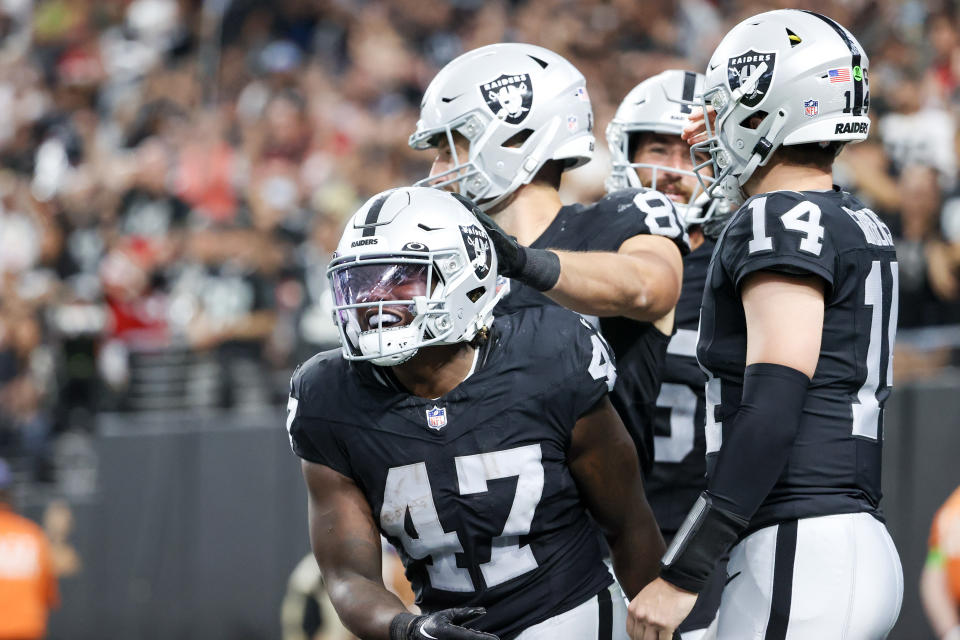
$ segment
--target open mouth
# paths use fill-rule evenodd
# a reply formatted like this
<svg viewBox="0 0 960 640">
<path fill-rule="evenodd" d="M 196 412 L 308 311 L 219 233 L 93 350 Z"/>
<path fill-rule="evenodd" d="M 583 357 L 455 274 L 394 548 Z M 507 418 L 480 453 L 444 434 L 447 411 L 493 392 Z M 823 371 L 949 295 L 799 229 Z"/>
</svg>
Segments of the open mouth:
<svg viewBox="0 0 960 640">
<path fill-rule="evenodd" d="M 370 329 L 395 327 L 405 320 L 399 313 L 373 308 L 367 311 L 364 318 L 367 326 Z"/>
</svg>

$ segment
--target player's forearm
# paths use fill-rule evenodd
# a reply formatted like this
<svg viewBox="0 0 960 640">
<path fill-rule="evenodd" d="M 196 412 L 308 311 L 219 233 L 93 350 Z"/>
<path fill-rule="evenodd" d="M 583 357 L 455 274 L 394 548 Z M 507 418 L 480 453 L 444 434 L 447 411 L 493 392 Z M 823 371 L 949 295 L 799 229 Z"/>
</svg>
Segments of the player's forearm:
<svg viewBox="0 0 960 640">
<path fill-rule="evenodd" d="M 746 368 L 740 407 L 724 431 L 724 441 L 709 479 L 707 489 L 696 502 L 664 557 L 661 577 L 675 586 L 694 593 L 699 593 L 717 562 L 735 543 L 775 484 L 787 462 L 801 421 L 802 410 L 810 380 L 804 373 L 784 366 L 765 363 L 755 363 Z"/>
<path fill-rule="evenodd" d="M 653 321 L 665 315 L 674 307 L 679 297 L 681 282 L 670 266 L 660 257 L 652 253 L 643 257 L 613 252 L 579 252 L 553 251 L 560 257 L 561 271 L 557 284 L 545 294 L 563 306 L 581 313 L 603 317 L 610 316 L 625 316 L 641 321 Z"/>
<path fill-rule="evenodd" d="M 765 363 L 755 363 L 745 370 L 742 401 L 727 433 L 713 472 L 708 482 L 708 490 L 714 496 L 717 505 L 744 519 L 749 521 L 773 487 L 786 464 L 799 427 L 809 379 L 801 372 L 789 367 Z"/>
<path fill-rule="evenodd" d="M 645 586 L 659 575 L 659 562 L 665 550 L 665 544 L 653 517 L 645 503 L 644 504 L 649 518 L 634 518 L 634 522 L 625 523 L 624 529 L 614 534 L 607 534 L 607 541 L 611 551 L 611 557 L 615 574 L 625 594 L 630 600 Z"/>
<path fill-rule="evenodd" d="M 380 536 L 368 503 L 352 479 L 326 466 L 304 460 L 302 468 L 308 491 L 308 517 L 311 546 L 330 599 L 344 625 L 359 637 L 377 640 L 389 640 L 391 620 L 398 614 L 406 611 L 401 601 L 387 590 L 382 581 L 382 573 Z"/>
<path fill-rule="evenodd" d="M 330 599 L 342 623 L 357 637 L 373 640 L 390 640 L 390 623 L 397 614 L 408 612 L 400 600 L 385 588 L 382 582 L 354 574 L 346 576 L 337 576 L 331 579 L 324 577 Z"/>
<path fill-rule="evenodd" d="M 632 597 L 657 575 L 665 545 L 645 496 L 636 450 L 626 430 L 608 398 L 604 398 L 589 412 L 581 417 L 573 431 L 568 458 L 569 467 L 585 504 L 607 538 L 616 575 L 626 594 Z"/>
</svg>

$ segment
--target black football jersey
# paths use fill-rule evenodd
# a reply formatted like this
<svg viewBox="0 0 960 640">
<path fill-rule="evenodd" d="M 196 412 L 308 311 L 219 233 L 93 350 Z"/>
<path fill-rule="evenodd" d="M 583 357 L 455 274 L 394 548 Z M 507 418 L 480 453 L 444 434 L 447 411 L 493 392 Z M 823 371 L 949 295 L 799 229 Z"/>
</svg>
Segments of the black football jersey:
<svg viewBox="0 0 960 640">
<path fill-rule="evenodd" d="M 624 189 L 610 194 L 592 205 L 575 204 L 562 207 L 551 224 L 531 246 L 540 249 L 555 249 L 575 251 L 605 251 L 616 252 L 625 241 L 637 235 L 646 234 L 662 235 L 674 241 L 684 256 L 689 250 L 687 233 L 678 213 L 670 200 L 658 192 L 645 189 Z M 653 463 L 653 415 L 660 384 L 660 375 L 669 338 L 648 322 L 640 322 L 624 317 L 587 318 L 598 327 L 612 348 L 617 361 L 618 379 L 611 400 L 636 445 L 641 466 L 646 475 Z M 509 292 L 495 310 L 495 314 L 507 314 L 521 308 L 557 304 L 541 292 L 512 280 Z"/>
<path fill-rule="evenodd" d="M 398 550 L 420 606 L 425 612 L 455 606 L 484 606 L 488 611 L 474 626 L 509 639 L 527 627 L 583 603 L 613 581 L 602 559 L 599 531 L 588 514 L 566 462 L 574 423 L 607 394 L 616 377 L 612 356 L 599 334 L 578 316 L 556 307 L 540 307 L 497 318 L 478 358 L 473 374 L 447 395 L 431 400 L 411 395 L 397 384 L 387 369 L 342 360 L 339 351 L 322 353 L 302 365 L 292 377 L 287 429 L 296 455 L 329 467 L 352 479 L 364 494 L 381 531 Z"/>
<path fill-rule="evenodd" d="M 655 439 L 654 464 L 645 484 L 646 494 L 657 521 L 666 538 L 674 536 L 699 494 L 706 488 L 704 387 L 707 377 L 699 367 L 696 357 L 697 332 L 701 305 L 708 266 L 716 242 L 706 237 L 704 243 L 685 257 L 682 290 L 675 311 L 675 332 L 668 345 L 663 368 L 661 388 L 657 398 L 654 425 Z"/>
<path fill-rule="evenodd" d="M 892 384 L 892 360 L 898 302 L 898 267 L 891 234 L 885 224 L 855 198 L 835 187 L 832 191 L 774 192 L 752 197 L 740 208 L 719 238 L 711 263 L 703 301 L 697 356 L 708 377 L 706 396 L 708 472 L 723 442 L 723 432 L 741 399 L 747 337 L 739 287 L 746 275 L 762 270 L 799 275 L 817 275 L 827 283 L 820 357 L 803 408 L 799 429 L 784 471 L 750 523 L 751 530 L 784 520 L 841 513 L 868 512 L 882 518 L 879 505 L 883 408 Z"/>
</svg>

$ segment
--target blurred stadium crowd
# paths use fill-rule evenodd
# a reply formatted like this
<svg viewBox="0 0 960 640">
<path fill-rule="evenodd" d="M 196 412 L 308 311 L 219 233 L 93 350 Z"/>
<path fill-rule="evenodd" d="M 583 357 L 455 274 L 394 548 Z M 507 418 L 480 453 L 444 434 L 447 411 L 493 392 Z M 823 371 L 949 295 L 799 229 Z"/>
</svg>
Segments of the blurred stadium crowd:
<svg viewBox="0 0 960 640">
<path fill-rule="evenodd" d="M 747 15 L 791 4 L 729 1 L 542 0 L 498 2 L 475 0 L 274 0 L 112 0 L 3 0 L 0 15 L 0 248 L 0 456 L 13 457 L 22 473 L 49 480 L 57 435 L 90 429 L 98 410 L 163 411 L 201 407 L 249 408 L 283 402 L 291 366 L 337 339 L 330 318 L 325 269 L 344 220 L 368 195 L 426 176 L 432 157 L 407 147 L 424 87 L 445 63 L 466 50 L 501 40 L 537 43 L 564 55 L 587 76 L 599 141 L 597 158 L 564 181 L 567 201 L 596 199 L 609 166 L 601 134 L 621 98 L 638 82 L 667 68 L 701 69 L 725 30 Z M 932 2 L 851 0 L 809 5 L 850 27 L 871 54 L 872 141 L 846 149 L 837 179 L 885 217 L 898 237 L 902 328 L 960 323 L 960 191 L 957 184 L 957 118 L 960 113 L 960 27 L 953 7 Z M 900 379 L 951 361 L 949 349 L 899 360 Z"/>
</svg>

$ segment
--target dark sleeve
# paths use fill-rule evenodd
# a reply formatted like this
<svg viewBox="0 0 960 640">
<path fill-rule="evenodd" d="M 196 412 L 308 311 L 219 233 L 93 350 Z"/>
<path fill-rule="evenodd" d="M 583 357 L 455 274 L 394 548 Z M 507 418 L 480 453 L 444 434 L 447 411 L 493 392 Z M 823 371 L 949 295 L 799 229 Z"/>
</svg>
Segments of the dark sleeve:
<svg viewBox="0 0 960 640">
<path fill-rule="evenodd" d="M 353 477 L 344 443 L 337 436 L 337 428 L 344 426 L 320 417 L 323 413 L 319 411 L 320 398 L 310 392 L 310 386 L 304 382 L 304 370 L 302 366 L 296 370 L 291 378 L 290 395 L 288 400 L 286 424 L 289 438 L 293 452 L 300 458 L 329 467 L 346 476 Z"/>
<path fill-rule="evenodd" d="M 832 289 L 836 267 L 836 254 L 834 242 L 826 228 L 820 207 L 797 192 L 776 192 L 749 199 L 739 210 L 723 235 L 721 258 L 724 268 L 739 289 L 744 277 L 757 271 L 764 270 L 799 276 L 814 275 L 821 277 Z"/>
<path fill-rule="evenodd" d="M 646 189 L 626 189 L 609 194 L 597 203 L 598 225 L 598 235 L 608 247 L 608 250 L 616 251 L 627 240 L 638 235 L 660 235 L 668 238 L 676 244 L 682 255 L 686 255 L 690 250 L 688 236 L 682 218 L 671 200 L 658 191 Z"/>
</svg>

